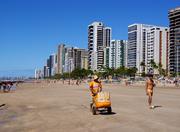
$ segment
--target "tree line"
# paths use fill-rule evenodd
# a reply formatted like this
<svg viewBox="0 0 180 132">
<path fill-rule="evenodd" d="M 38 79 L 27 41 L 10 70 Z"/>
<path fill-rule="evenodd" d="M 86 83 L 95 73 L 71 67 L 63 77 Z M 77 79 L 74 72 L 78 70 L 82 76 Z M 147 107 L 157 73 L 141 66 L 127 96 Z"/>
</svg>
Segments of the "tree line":
<svg viewBox="0 0 180 132">
<path fill-rule="evenodd" d="M 122 66 L 118 68 L 117 69 L 108 67 L 102 66 L 99 71 L 93 71 L 89 69 L 83 69 L 79 68 L 75 69 L 71 72 L 66 72 L 62 74 L 56 74 L 53 76 L 49 78 L 54 79 L 66 79 L 70 78 L 75 79 L 83 79 L 88 77 L 94 74 L 95 74 L 102 78 L 106 78 L 110 76 L 115 77 L 124 77 L 122 78 L 129 77 L 133 77 L 137 74 L 138 69 L 136 67 L 130 68 L 129 68 Z M 150 63 L 149 63 L 153 72 L 152 74 L 156 72 L 158 76 L 167 76 L 168 74 L 167 70 L 165 69 L 163 69 L 162 63 L 156 64 L 154 60 L 151 60 Z M 145 77 L 147 74 L 145 72 L 145 68 L 147 67 L 144 62 L 141 62 L 140 66 L 142 67 L 143 71 L 142 73 L 138 73 L 140 76 Z M 176 76 L 174 73 L 172 76 Z M 149 74 L 151 73 L 147 73 Z"/>
<path fill-rule="evenodd" d="M 136 72 L 137 72 L 137 68 L 127 68 L 123 66 L 116 69 L 114 68 L 104 67 L 104 66 L 98 71 L 93 71 L 89 69 L 88 70 L 86 69 L 82 69 L 78 68 L 73 70 L 72 72 L 68 72 L 61 74 L 56 74 L 53 76 L 49 78 L 54 79 L 66 79 L 70 78 L 75 79 L 83 79 L 91 76 L 95 74 L 102 78 L 106 78 L 110 76 L 115 77 L 130 77 L 135 76 Z"/>
</svg>

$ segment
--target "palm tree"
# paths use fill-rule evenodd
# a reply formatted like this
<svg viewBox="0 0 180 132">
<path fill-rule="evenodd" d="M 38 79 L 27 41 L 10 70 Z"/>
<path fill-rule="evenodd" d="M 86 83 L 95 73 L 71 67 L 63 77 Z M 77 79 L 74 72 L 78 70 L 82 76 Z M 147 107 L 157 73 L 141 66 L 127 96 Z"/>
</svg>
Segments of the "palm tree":
<svg viewBox="0 0 180 132">
<path fill-rule="evenodd" d="M 159 75 L 162 75 L 162 69 L 163 71 L 162 67 L 162 64 L 160 63 L 159 62 L 158 67 Z"/>
<path fill-rule="evenodd" d="M 128 68 L 127 71 L 127 75 L 131 76 L 135 76 L 135 74 L 136 74 L 138 69 L 135 67 L 131 68 Z"/>
<path fill-rule="evenodd" d="M 145 62 L 142 61 L 140 64 L 140 66 L 141 66 L 145 67 L 145 65 L 146 67 Z"/>
<path fill-rule="evenodd" d="M 140 66 L 141 66 L 143 70 L 142 74 L 145 74 L 145 68 L 146 66 L 144 61 L 143 60 L 140 64 Z"/>
<path fill-rule="evenodd" d="M 115 73 L 118 75 L 123 75 L 123 78 L 125 76 L 127 69 L 123 66 L 120 67 L 115 70 Z"/>
<path fill-rule="evenodd" d="M 151 67 L 153 68 L 153 73 L 154 71 L 154 70 L 158 69 L 158 67 L 154 60 L 152 59 L 150 62 Z"/>
</svg>

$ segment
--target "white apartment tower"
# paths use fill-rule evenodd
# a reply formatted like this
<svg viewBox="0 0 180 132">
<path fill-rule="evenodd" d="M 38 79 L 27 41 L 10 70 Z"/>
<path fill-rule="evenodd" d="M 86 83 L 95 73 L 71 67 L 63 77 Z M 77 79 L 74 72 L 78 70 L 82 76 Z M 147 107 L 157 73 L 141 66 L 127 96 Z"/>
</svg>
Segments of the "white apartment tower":
<svg viewBox="0 0 180 132">
<path fill-rule="evenodd" d="M 180 7 L 179 7 L 169 10 L 168 14 L 169 20 L 169 24 L 170 30 L 169 34 L 170 38 L 169 37 L 170 42 L 169 47 L 169 69 L 168 69 L 171 75 L 176 74 L 179 78 L 180 74 Z"/>
<path fill-rule="evenodd" d="M 161 63 L 164 69 L 167 69 L 168 61 L 168 45 L 169 41 L 168 37 L 168 33 L 167 33 L 169 29 L 165 27 L 161 27 L 152 25 L 140 24 L 133 24 L 129 26 L 128 27 L 128 45 L 127 49 L 128 51 L 127 57 L 128 61 L 127 66 L 130 67 L 135 67 L 138 69 L 138 73 L 146 72 L 147 74 L 152 68 L 149 61 L 154 60 L 156 64 L 157 64 Z M 142 61 L 143 62 L 145 63 L 146 67 L 141 66 Z"/>
<path fill-rule="evenodd" d="M 62 74 L 63 72 L 64 67 L 65 63 L 64 65 L 65 59 L 65 45 L 64 44 L 60 44 L 58 47 L 57 60 L 57 72 L 58 74 Z"/>
<path fill-rule="evenodd" d="M 146 37 L 146 31 L 152 27 L 153 27 L 152 25 L 138 24 L 133 24 L 128 26 L 128 47 L 127 51 L 128 51 L 127 57 L 128 63 L 127 61 L 127 66 L 131 68 L 136 67 L 138 69 L 138 73 L 142 73 L 145 69 L 144 69 L 140 66 L 141 62 L 145 62 L 145 53 Z"/>
<path fill-rule="evenodd" d="M 108 47 L 110 45 L 111 37 L 111 28 L 107 27 L 104 27 L 103 23 L 101 22 L 93 22 L 92 24 L 88 26 L 88 56 L 89 56 L 88 60 L 89 68 L 92 70 L 100 70 L 101 68 L 104 64 L 104 48 Z"/>
<path fill-rule="evenodd" d="M 125 40 L 112 40 L 110 45 L 109 60 L 109 66 L 110 68 L 114 68 L 116 69 L 122 66 L 125 66 L 126 64 L 126 47 L 127 41 Z"/>
<path fill-rule="evenodd" d="M 64 57 L 65 55 L 64 59 L 63 72 L 72 72 L 74 69 L 74 48 L 72 47 L 65 47 Z"/>
<path fill-rule="evenodd" d="M 110 47 L 106 47 L 105 49 L 104 47 L 104 65 L 105 67 L 109 67 L 110 60 L 109 62 L 109 60 L 110 56 L 109 58 L 110 52 Z"/>
<path fill-rule="evenodd" d="M 168 54 L 169 36 L 169 29 L 166 27 L 162 27 L 154 26 L 154 27 L 148 30 L 147 33 L 147 37 L 146 52 L 145 57 L 146 73 L 150 72 L 153 69 L 150 64 L 151 60 L 155 60 L 154 61 L 157 65 L 161 64 L 163 69 L 166 69 L 164 70 L 168 71 Z M 154 70 L 154 74 L 158 74 L 158 71 L 156 70 Z"/>
</svg>

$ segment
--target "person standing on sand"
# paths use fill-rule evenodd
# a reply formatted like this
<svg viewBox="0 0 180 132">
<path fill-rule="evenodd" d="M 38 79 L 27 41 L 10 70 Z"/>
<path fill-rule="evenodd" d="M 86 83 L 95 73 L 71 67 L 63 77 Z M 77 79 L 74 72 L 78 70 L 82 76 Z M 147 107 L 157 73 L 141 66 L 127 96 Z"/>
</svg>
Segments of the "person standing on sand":
<svg viewBox="0 0 180 132">
<path fill-rule="evenodd" d="M 152 105 L 152 99 L 153 93 L 153 89 L 155 85 L 154 81 L 153 80 L 153 75 L 149 75 L 149 76 L 146 82 L 146 95 L 148 96 L 148 100 L 149 108 L 152 109 L 155 107 L 153 106 Z"/>
<path fill-rule="evenodd" d="M 97 93 L 102 91 L 102 85 L 100 80 L 99 82 L 99 77 L 96 75 L 95 74 L 93 78 L 94 80 L 89 83 L 89 87 L 91 92 L 92 100 L 91 107 L 93 105 L 94 99 L 94 98 L 97 94 Z"/>
</svg>

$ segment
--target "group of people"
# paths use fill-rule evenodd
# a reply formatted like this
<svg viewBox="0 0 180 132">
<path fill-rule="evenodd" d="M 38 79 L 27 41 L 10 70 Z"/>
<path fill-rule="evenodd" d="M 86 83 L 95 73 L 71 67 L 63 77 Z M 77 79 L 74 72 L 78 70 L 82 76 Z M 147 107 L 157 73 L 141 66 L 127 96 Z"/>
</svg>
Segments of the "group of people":
<svg viewBox="0 0 180 132">
<path fill-rule="evenodd" d="M 155 84 L 153 80 L 153 75 L 149 75 L 147 80 L 146 81 L 146 89 L 145 87 L 146 94 L 148 97 L 148 104 L 150 109 L 154 109 L 156 107 L 152 105 L 153 89 L 155 86 Z M 94 100 L 93 99 L 98 93 L 99 92 L 103 91 L 102 90 L 102 86 L 101 82 L 96 74 L 95 76 L 94 74 L 93 80 L 89 83 L 89 87 L 91 92 L 92 100 Z M 93 102 L 90 104 L 92 105 Z"/>
<path fill-rule="evenodd" d="M 10 92 L 10 91 L 12 88 L 14 84 L 11 82 L 0 82 L 0 93 L 1 91 L 6 92 Z"/>
</svg>

